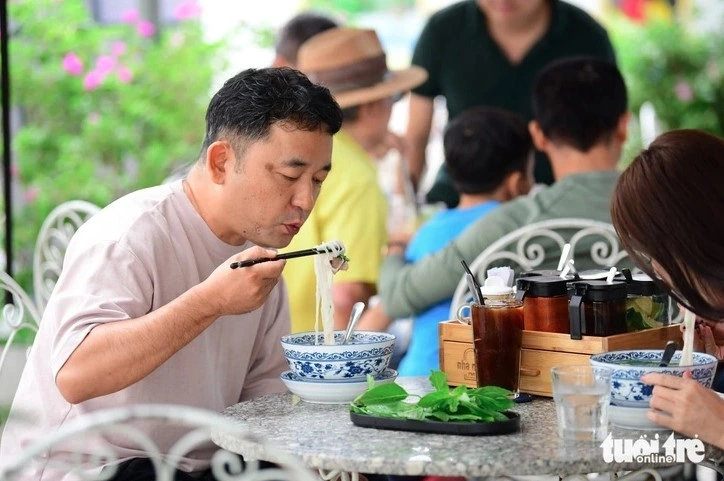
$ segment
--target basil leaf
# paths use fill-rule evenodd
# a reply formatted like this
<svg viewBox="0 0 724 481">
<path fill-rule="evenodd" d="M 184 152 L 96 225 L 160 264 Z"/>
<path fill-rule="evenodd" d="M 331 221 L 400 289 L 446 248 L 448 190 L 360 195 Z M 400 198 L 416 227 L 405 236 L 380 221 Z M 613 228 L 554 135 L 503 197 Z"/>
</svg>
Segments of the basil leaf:
<svg viewBox="0 0 724 481">
<path fill-rule="evenodd" d="M 434 391 L 425 395 L 418 401 L 418 405 L 422 407 L 429 408 L 440 405 L 449 399 L 450 396 L 449 391 L 443 392 L 438 391 Z"/>
<path fill-rule="evenodd" d="M 404 400 L 409 396 L 403 387 L 395 383 L 388 383 L 379 385 L 363 393 L 354 400 L 353 404 L 364 406 L 368 406 L 378 404 L 389 404 Z"/>
<path fill-rule="evenodd" d="M 475 394 L 481 394 L 487 396 L 493 396 L 512 397 L 513 393 L 512 391 L 496 386 L 484 386 L 477 388 L 471 389 L 470 391 Z"/>
<path fill-rule="evenodd" d="M 375 416 L 401 419 L 473 422 L 488 422 L 501 421 L 509 419 L 502 412 L 513 406 L 511 391 L 495 386 L 488 386 L 471 389 L 461 385 L 451 390 L 447 384 L 447 377 L 442 371 L 432 371 L 429 379 L 435 390 L 421 397 L 409 394 L 400 385 L 393 383 L 375 386 L 374 379 L 368 377 L 369 390 L 356 398 L 350 407 L 351 412 Z M 418 401 L 413 403 L 409 398 L 418 397 Z"/>
<path fill-rule="evenodd" d="M 449 388 L 447 382 L 447 377 L 445 373 L 441 371 L 432 371 L 429 380 L 436 392 L 441 392 L 448 393 L 450 389 Z"/>
</svg>

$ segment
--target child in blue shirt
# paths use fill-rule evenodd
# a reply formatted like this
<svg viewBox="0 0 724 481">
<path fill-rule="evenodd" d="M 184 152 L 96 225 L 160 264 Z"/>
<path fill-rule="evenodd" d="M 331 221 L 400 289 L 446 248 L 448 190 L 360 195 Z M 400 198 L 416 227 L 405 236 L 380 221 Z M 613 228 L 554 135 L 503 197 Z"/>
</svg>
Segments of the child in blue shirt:
<svg viewBox="0 0 724 481">
<path fill-rule="evenodd" d="M 533 183 L 533 146 L 526 122 L 518 114 L 491 107 L 476 107 L 465 112 L 448 124 L 444 136 L 445 160 L 455 187 L 461 197 L 457 207 L 437 213 L 417 231 L 405 249 L 406 262 L 414 263 L 446 246 L 472 223 L 504 202 L 528 193 Z M 410 345 L 398 368 L 400 376 L 429 375 L 431 369 L 439 369 L 438 323 L 448 319 L 451 299 L 447 299 L 414 317 Z M 365 314 L 358 329 L 385 330 L 392 320 L 383 311 L 380 305 Z M 404 242 L 400 236 L 391 235 L 390 248 L 397 247 Z"/>
</svg>

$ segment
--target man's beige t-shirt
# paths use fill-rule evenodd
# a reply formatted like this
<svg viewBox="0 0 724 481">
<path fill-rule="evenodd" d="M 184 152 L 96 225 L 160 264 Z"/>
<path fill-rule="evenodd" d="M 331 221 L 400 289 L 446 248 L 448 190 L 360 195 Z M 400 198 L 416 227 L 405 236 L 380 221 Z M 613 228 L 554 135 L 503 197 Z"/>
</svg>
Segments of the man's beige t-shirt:
<svg viewBox="0 0 724 481">
<path fill-rule="evenodd" d="M 69 404 L 60 394 L 54 381 L 59 370 L 91 329 L 102 323 L 138 318 L 166 304 L 202 281 L 231 256 L 252 246 L 231 246 L 218 239 L 195 210 L 183 191 L 181 181 L 131 193 L 109 205 L 80 228 L 68 247 L 62 274 L 46 309 L 11 409 L 11 414 L 0 442 L 0 472 L 33 441 L 54 432 L 65 423 L 86 413 L 106 408 L 143 403 L 171 403 L 218 411 L 245 399 L 285 390 L 278 376 L 287 367 L 279 341 L 281 336 L 288 333 L 290 324 L 286 291 L 282 281 L 276 286 L 263 306 L 249 314 L 222 317 L 143 380 L 121 391 L 74 405 Z M 182 464 L 186 470 L 196 471 L 207 467 L 210 447 L 192 452 Z M 164 453 L 178 438 L 179 432 L 153 431 L 151 435 Z M 38 472 L 22 479 L 62 479 L 40 466 Z M 127 447 L 119 447 L 120 458 L 143 457 L 143 453 Z"/>
</svg>

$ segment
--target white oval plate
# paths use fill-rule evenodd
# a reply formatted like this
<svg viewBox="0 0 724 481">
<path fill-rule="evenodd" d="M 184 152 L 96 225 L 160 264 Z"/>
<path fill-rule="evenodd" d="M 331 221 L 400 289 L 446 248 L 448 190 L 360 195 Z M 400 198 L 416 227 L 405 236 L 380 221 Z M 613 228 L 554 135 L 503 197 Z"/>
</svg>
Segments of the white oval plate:
<svg viewBox="0 0 724 481">
<path fill-rule="evenodd" d="M 304 401 L 312 403 L 327 404 L 345 404 L 351 402 L 358 396 L 367 390 L 367 380 L 358 380 L 327 382 L 318 380 L 310 381 L 303 380 L 295 375 L 293 371 L 289 370 L 282 373 L 280 377 L 289 391 L 298 396 Z M 375 379 L 376 383 L 382 384 L 393 382 L 397 376 L 397 372 L 393 369 L 388 368 L 379 376 Z"/>
</svg>

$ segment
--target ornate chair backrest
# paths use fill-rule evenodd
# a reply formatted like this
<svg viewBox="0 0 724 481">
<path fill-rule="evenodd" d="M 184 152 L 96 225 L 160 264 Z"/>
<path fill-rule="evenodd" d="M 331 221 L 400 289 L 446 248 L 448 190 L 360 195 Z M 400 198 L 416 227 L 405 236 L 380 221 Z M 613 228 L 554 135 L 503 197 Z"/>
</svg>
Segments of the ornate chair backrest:
<svg viewBox="0 0 724 481">
<path fill-rule="evenodd" d="M 2 396 L 0 396 L 0 406 L 10 400 L 18 379 L 19 370 L 11 371 L 3 368 L 6 362 L 17 362 L 23 364 L 29 352 L 29 347 L 22 358 L 10 360 L 15 351 L 11 352 L 11 348 L 19 336 L 23 337 L 24 333 L 29 337 L 33 337 L 39 328 L 40 314 L 34 302 L 26 292 L 18 285 L 16 281 L 4 271 L 0 271 L 0 293 L 3 305 L 0 317 L 0 386 L 2 386 Z M 5 304 L 7 292 L 12 295 L 12 303 Z"/>
<path fill-rule="evenodd" d="M 42 225 L 36 241 L 33 258 L 33 270 L 34 296 L 36 304 L 41 313 L 44 309 L 59 277 L 62 270 L 64 256 L 71 238 L 83 223 L 100 210 L 98 206 L 86 201 L 78 200 L 61 203 L 48 215 Z"/>
<path fill-rule="evenodd" d="M 612 225 L 604 222 L 575 218 L 560 218 L 531 224 L 516 230 L 500 238 L 479 254 L 469 267 L 481 282 L 486 276 L 487 270 L 491 267 L 502 265 L 509 265 L 518 273 L 541 268 L 553 258 L 556 264 L 566 243 L 571 243 L 571 252 L 578 267 L 582 264 L 592 267 L 610 268 L 618 265 L 624 258 L 628 257 L 628 253 L 620 247 L 618 237 Z M 464 275 L 459 282 L 453 297 L 450 313 L 450 319 L 454 319 L 458 306 L 471 297 Z"/>
<path fill-rule="evenodd" d="M 254 481 L 273 480 L 315 481 L 312 471 L 297 458 L 277 449 L 275 463 L 277 468 L 261 470 L 257 462 L 249 461 L 243 464 L 238 456 L 215 446 L 212 442 L 216 436 L 232 436 L 242 444 L 246 441 L 258 444 L 259 438 L 247 426 L 211 411 L 181 405 L 143 404 L 101 410 L 79 417 L 25 449 L 22 455 L 0 473 L 0 480 L 9 481 L 24 479 L 40 468 L 49 477 L 52 473 L 68 475 L 62 479 L 103 480 L 115 475 L 115 465 L 120 459 L 115 446 L 121 445 L 126 449 L 132 449 L 151 461 L 157 481 L 172 481 L 176 470 L 190 452 L 200 448 L 210 454 L 212 474 L 220 480 Z M 167 429 L 174 434 L 175 443 L 164 449 L 147 434 L 153 429 Z M 51 451 L 54 456 L 49 460 L 48 455 Z M 110 466 L 101 471 L 101 466 Z"/>
</svg>

